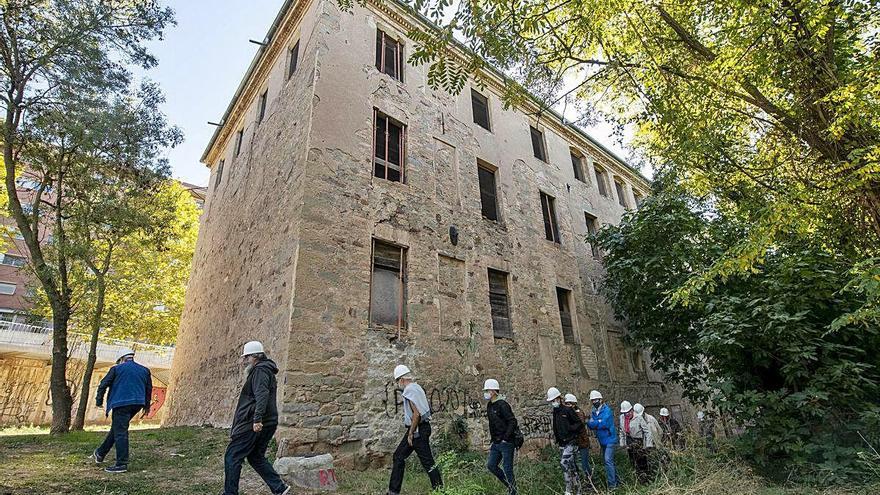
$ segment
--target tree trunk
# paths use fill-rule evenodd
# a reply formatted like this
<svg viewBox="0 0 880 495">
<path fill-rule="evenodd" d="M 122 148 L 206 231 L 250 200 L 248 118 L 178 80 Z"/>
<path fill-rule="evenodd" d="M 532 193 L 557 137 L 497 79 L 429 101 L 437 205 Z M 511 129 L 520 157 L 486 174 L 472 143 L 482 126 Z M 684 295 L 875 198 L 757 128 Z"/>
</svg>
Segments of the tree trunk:
<svg viewBox="0 0 880 495">
<path fill-rule="evenodd" d="M 53 344 L 50 380 L 50 388 L 52 411 L 52 420 L 50 434 L 63 434 L 69 431 L 71 419 L 72 396 L 66 377 L 68 354 L 68 333 L 69 309 L 63 302 L 57 302 L 53 307 Z"/>
<path fill-rule="evenodd" d="M 105 301 L 105 286 L 103 274 L 96 274 L 97 291 L 96 298 L 96 304 L 91 321 L 91 337 L 89 351 L 85 368 L 82 380 L 81 388 L 76 415 L 71 429 L 77 431 L 83 430 L 86 412 L 89 406 L 90 400 L 90 385 L 96 360 L 96 353 L 98 341 L 98 337 L 102 322 L 103 312 Z"/>
</svg>

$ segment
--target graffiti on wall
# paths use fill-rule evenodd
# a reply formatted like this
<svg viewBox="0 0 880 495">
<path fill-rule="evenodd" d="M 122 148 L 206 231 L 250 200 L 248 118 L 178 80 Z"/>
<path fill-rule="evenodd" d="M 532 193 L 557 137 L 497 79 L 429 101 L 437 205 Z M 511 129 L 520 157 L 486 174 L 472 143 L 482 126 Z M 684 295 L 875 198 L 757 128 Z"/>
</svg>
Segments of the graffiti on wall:
<svg viewBox="0 0 880 495">
<path fill-rule="evenodd" d="M 432 416 L 440 416 L 446 414 L 462 416 L 468 419 L 480 418 L 485 415 L 482 402 L 478 399 L 469 398 L 467 392 L 460 389 L 445 387 L 428 387 L 425 391 L 430 407 Z M 385 384 L 385 395 L 383 399 L 384 410 L 386 417 L 392 418 L 402 416 L 403 398 L 402 393 L 391 380 Z"/>
</svg>

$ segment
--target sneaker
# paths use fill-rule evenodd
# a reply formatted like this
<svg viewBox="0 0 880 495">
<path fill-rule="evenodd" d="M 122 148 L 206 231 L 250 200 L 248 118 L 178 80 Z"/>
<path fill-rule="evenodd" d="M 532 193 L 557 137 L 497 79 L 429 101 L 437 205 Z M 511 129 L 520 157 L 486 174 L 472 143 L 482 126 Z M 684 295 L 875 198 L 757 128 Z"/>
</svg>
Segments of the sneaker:
<svg viewBox="0 0 880 495">
<path fill-rule="evenodd" d="M 290 495 L 291 491 L 291 486 L 287 485 L 285 489 L 282 492 L 278 492 L 273 495 Z"/>
<path fill-rule="evenodd" d="M 92 459 L 94 459 L 95 463 L 96 464 L 100 464 L 104 462 L 105 458 L 104 456 L 100 456 L 98 453 L 98 449 L 95 449 L 92 454 Z"/>
<path fill-rule="evenodd" d="M 127 472 L 127 465 L 116 465 L 105 468 L 105 471 L 109 473 L 123 473 Z"/>
</svg>

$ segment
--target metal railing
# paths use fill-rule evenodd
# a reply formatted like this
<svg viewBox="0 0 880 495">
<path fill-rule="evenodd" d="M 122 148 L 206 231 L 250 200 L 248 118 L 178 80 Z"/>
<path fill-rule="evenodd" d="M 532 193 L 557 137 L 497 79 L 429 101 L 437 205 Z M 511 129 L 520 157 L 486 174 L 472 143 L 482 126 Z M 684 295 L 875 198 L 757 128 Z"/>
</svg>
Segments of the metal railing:
<svg viewBox="0 0 880 495">
<path fill-rule="evenodd" d="M 17 348 L 50 356 L 52 347 L 52 328 L 14 322 L 0 321 L 0 346 Z M 174 348 L 169 346 L 163 346 L 119 339 L 99 338 L 96 354 L 99 361 L 112 363 L 120 350 L 128 348 L 136 351 L 139 361 L 154 366 L 169 368 L 174 354 Z M 88 352 L 91 336 L 86 334 L 70 331 L 68 335 L 68 346 L 71 357 L 84 359 Z"/>
</svg>

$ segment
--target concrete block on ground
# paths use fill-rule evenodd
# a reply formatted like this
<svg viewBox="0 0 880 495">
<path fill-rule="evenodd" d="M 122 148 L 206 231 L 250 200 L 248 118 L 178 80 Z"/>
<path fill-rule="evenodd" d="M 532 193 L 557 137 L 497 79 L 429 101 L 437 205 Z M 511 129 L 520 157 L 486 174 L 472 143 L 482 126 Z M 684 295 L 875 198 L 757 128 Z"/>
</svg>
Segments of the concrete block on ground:
<svg viewBox="0 0 880 495">
<path fill-rule="evenodd" d="M 329 454 L 320 455 L 297 457 L 282 457 L 277 459 L 274 464 L 274 468 L 285 481 L 297 487 L 334 493 L 337 489 L 337 483 L 333 461 L 333 456 Z"/>
</svg>

